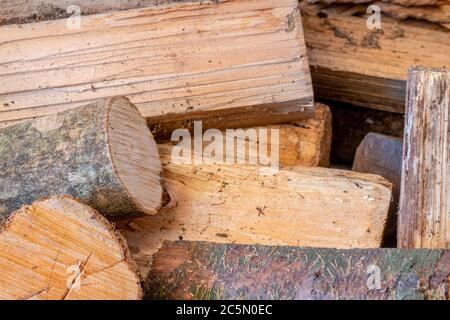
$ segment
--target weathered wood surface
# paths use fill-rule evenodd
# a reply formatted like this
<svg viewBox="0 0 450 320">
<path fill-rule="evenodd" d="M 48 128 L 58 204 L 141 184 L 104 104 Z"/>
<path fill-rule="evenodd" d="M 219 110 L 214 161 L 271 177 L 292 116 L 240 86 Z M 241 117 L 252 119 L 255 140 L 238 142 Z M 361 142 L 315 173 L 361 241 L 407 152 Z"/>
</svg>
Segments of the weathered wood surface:
<svg viewBox="0 0 450 320">
<path fill-rule="evenodd" d="M 405 128 L 399 215 L 398 236 L 398 246 L 402 248 L 450 248 L 450 201 L 449 197 L 450 175 L 448 171 L 450 134 L 449 123 L 450 99 L 450 72 L 444 69 L 434 69 L 418 67 L 409 69 Z"/>
<path fill-rule="evenodd" d="M 380 247 L 387 219 L 391 196 L 391 184 L 380 176 L 332 169 L 296 167 L 280 170 L 275 175 L 264 175 L 261 170 L 262 166 L 212 164 L 176 164 L 171 161 L 172 145 L 159 145 L 164 169 L 163 175 L 171 201 L 156 215 L 121 223 L 119 227 L 126 237 L 134 258 L 137 260 L 144 275 L 148 269 L 148 262 L 164 240 L 185 240 L 253 244 L 313 246 L 314 247 L 365 248 Z"/>
<path fill-rule="evenodd" d="M 391 3 L 406 6 L 420 6 L 437 5 L 444 4 L 449 0 L 382 0 L 387 3 Z M 337 3 L 342 4 L 350 3 L 354 4 L 369 3 L 373 2 L 375 0 L 306 0 L 307 2 L 312 3 L 318 3 L 333 4 Z"/>
<path fill-rule="evenodd" d="M 0 130 L 0 218 L 5 218 L 13 211 L 42 197 L 67 194 L 75 197 L 98 210 L 109 218 L 131 217 L 139 213 L 155 214 L 162 204 L 161 167 L 157 146 L 145 121 L 140 115 L 136 107 L 125 98 L 119 97 L 106 100 L 100 100 L 95 103 L 59 114 L 32 120 Z"/>
<path fill-rule="evenodd" d="M 446 30 L 441 27 L 425 23 L 411 23 L 394 20 L 383 17 L 381 30 L 368 30 L 366 17 L 346 15 L 330 10 L 323 10 L 321 5 L 302 3 L 301 7 L 307 47 L 314 87 L 314 91 L 317 98 L 345 102 L 360 106 L 400 113 L 404 113 L 406 90 L 407 68 L 411 65 L 424 65 L 432 67 L 450 66 L 450 31 Z"/>
<path fill-rule="evenodd" d="M 304 116 L 304 112 L 313 107 L 313 93 L 297 0 L 230 0 L 223 2 L 185 2 L 81 17 L 80 29 L 67 29 L 67 19 L 18 25 L 5 25 L 0 27 L 0 121 L 16 121 L 21 119 L 46 115 L 78 106 L 97 99 L 118 95 L 126 95 L 136 105 L 143 116 L 148 118 L 150 124 L 163 124 L 194 119 L 210 119 L 219 115 L 226 124 L 228 114 L 235 118 L 240 113 L 247 115 L 248 125 L 268 124 L 260 121 L 287 122 Z"/>
<path fill-rule="evenodd" d="M 69 197 L 59 196 L 40 200 L 13 213 L 0 227 L 0 299 L 74 300 L 115 299 L 142 299 L 142 290 L 136 265 L 131 258 L 124 238 L 114 230 L 114 226 L 94 210 Z"/>
<path fill-rule="evenodd" d="M 186 242 L 166 242 L 163 247 L 155 256 L 151 271 L 145 284 L 146 297 L 153 299 L 312 299 L 320 300 L 357 299 L 403 300 L 412 299 L 448 299 L 450 278 L 450 252 L 443 250 L 355 249 L 350 250 L 320 249 L 289 247 L 252 246 Z"/>
</svg>

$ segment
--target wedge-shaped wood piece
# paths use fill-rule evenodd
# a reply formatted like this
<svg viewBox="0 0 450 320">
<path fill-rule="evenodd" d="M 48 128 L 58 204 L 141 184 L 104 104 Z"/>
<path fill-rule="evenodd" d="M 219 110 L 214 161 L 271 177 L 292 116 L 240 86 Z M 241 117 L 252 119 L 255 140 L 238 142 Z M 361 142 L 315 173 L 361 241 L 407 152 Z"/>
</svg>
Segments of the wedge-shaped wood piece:
<svg viewBox="0 0 450 320">
<path fill-rule="evenodd" d="M 450 67 L 450 31 L 438 26 L 425 23 L 413 23 L 391 20 L 387 17 L 383 17 L 381 30 L 370 30 L 367 26 L 367 18 L 342 14 L 333 10 L 321 10 L 323 6 L 303 3 L 301 7 L 309 58 L 316 97 L 325 99 L 345 102 L 360 106 L 396 112 L 404 113 L 405 103 L 407 70 L 410 65 L 426 65 L 432 67 Z"/>
<path fill-rule="evenodd" d="M 427 299 L 446 300 L 450 281 L 450 252 L 445 250 L 356 249 L 347 250 L 288 247 L 277 247 L 254 245 L 236 245 L 199 242 L 166 242 L 163 247 L 156 255 L 145 288 L 147 297 L 157 299 L 283 299 L 315 299 L 319 300 L 362 299 L 394 300 Z"/>
<path fill-rule="evenodd" d="M 141 299 L 142 291 L 136 265 L 132 260 L 124 239 L 105 218 L 91 208 L 69 197 L 57 196 L 35 202 L 16 211 L 3 223 L 0 229 L 0 299 L 82 300 L 87 299 Z"/>
<path fill-rule="evenodd" d="M 316 247 L 361 248 L 380 247 L 391 198 L 391 184 L 380 176 L 332 169 L 296 167 L 288 169 L 281 169 L 274 175 L 263 175 L 260 166 L 242 165 L 224 165 L 206 164 L 202 165 L 176 164 L 171 162 L 171 145 L 160 145 L 160 152 L 164 166 L 164 177 L 171 202 L 156 215 L 138 219 L 120 225 L 134 254 L 133 257 L 140 262 L 143 272 L 148 268 L 148 260 L 161 244 L 163 240 L 176 240 L 180 239 L 250 244 L 287 245 L 299 245 Z"/>
<path fill-rule="evenodd" d="M 106 216 L 114 219 L 134 216 L 140 214 L 155 214 L 162 204 L 163 192 L 161 184 L 161 166 L 157 146 L 148 127 L 136 107 L 123 97 L 117 97 L 106 100 L 100 100 L 94 103 L 55 115 L 35 119 L 0 130 L 0 217 L 4 218 L 21 206 L 45 196 L 69 194 L 92 206 Z"/>
<path fill-rule="evenodd" d="M 400 191 L 402 160 L 403 141 L 401 138 L 389 136 L 371 132 L 363 139 L 356 152 L 352 170 L 359 172 L 376 174 L 381 176 L 393 183 L 393 193 L 395 201 L 398 202 Z"/>
<path fill-rule="evenodd" d="M 450 71 L 443 69 L 435 69 L 418 67 L 409 69 L 403 156 L 401 188 L 398 233 L 398 246 L 404 248 L 450 248 L 450 179 L 449 165 L 450 135 L 449 117 L 450 107 Z"/>
<path fill-rule="evenodd" d="M 247 115 L 248 125 L 267 124 L 259 120 L 279 122 L 301 118 L 313 105 L 313 94 L 300 15 L 297 0 L 231 0 L 223 2 L 188 2 L 130 10 L 81 17 L 80 28 L 67 28 L 67 19 L 20 25 L 5 25 L 0 27 L 0 121 L 9 121 L 41 116 L 72 108 L 100 98 L 122 95 L 128 96 L 150 123 L 160 125 L 193 119 L 221 117 L 225 123 L 227 116 L 236 117 L 240 113 Z"/>
</svg>

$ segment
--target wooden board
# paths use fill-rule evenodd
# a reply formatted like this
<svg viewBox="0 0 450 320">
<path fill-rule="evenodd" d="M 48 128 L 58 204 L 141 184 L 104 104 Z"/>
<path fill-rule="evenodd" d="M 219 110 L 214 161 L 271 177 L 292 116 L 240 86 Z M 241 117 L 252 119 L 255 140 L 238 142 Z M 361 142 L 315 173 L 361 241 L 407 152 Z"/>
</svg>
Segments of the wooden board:
<svg viewBox="0 0 450 320">
<path fill-rule="evenodd" d="M 382 19 L 382 30 L 368 30 L 366 17 L 346 15 L 330 10 L 321 10 L 322 6 L 318 5 L 302 3 L 301 7 L 305 32 L 305 40 L 307 44 L 315 93 L 317 98 L 339 101 L 356 105 L 400 113 L 404 113 L 405 104 L 407 69 L 410 65 L 424 65 L 432 67 L 450 67 L 450 31 L 438 26 L 422 23 L 414 23 L 389 20 L 387 16 Z"/>
<path fill-rule="evenodd" d="M 149 124 L 211 118 L 220 114 L 225 122 L 227 115 L 250 114 L 247 125 L 260 125 L 259 115 L 270 114 L 264 119 L 279 122 L 304 117 L 305 109 L 313 108 L 313 94 L 300 15 L 296 0 L 232 0 L 224 2 L 186 2 L 81 17 L 81 29 L 68 29 L 66 19 L 20 25 L 5 25 L 0 27 L 0 121 L 16 121 L 21 119 L 46 115 L 72 108 L 96 99 L 125 94 L 135 103 L 143 116 L 149 118 Z"/>
<path fill-rule="evenodd" d="M 402 248 L 450 248 L 450 191 L 449 156 L 450 128 L 449 123 L 450 101 L 450 72 L 445 69 L 435 69 L 418 67 L 409 70 L 405 129 L 403 155 L 398 231 L 398 246 Z"/>
<path fill-rule="evenodd" d="M 241 165 L 207 164 L 203 165 L 175 164 L 171 162 L 171 145 L 160 145 L 160 152 L 164 168 L 164 177 L 171 200 L 157 215 L 120 223 L 119 228 L 126 237 L 133 255 L 144 274 L 149 267 L 148 263 L 152 255 L 161 245 L 164 240 L 177 240 L 210 241 L 232 243 L 349 248 L 378 248 L 381 244 L 391 198 L 391 184 L 380 176 L 330 169 L 297 167 L 286 169 L 281 169 L 273 176 L 262 175 L 261 166 Z"/>
<path fill-rule="evenodd" d="M 94 210 L 69 197 L 58 196 L 34 202 L 32 205 L 23 207 L 8 218 L 0 227 L 0 299 L 53 300 L 142 299 L 142 291 L 136 267 L 130 255 L 124 239 L 109 222 Z"/>
<path fill-rule="evenodd" d="M 362 299 L 373 300 L 447 300 L 450 281 L 450 251 L 442 250 L 358 249 L 346 250 L 301 248 L 295 247 L 277 247 L 253 245 L 249 246 L 239 245 L 186 242 L 167 242 L 156 255 L 148 278 L 145 285 L 146 297 L 156 299 L 192 299 L 205 300 L 209 299 L 290 300 L 358 300 Z"/>
</svg>

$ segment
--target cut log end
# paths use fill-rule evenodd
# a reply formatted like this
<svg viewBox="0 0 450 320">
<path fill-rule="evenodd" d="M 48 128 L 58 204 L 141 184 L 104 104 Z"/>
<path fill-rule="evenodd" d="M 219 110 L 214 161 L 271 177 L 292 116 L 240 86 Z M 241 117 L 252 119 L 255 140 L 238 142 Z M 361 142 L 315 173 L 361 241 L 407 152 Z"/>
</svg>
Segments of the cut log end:
<svg viewBox="0 0 450 320">
<path fill-rule="evenodd" d="M 156 214 L 162 203 L 163 191 L 161 183 L 161 176 L 162 170 L 157 146 L 150 131 L 147 126 L 146 121 L 140 114 L 137 108 L 127 99 L 121 97 L 109 99 L 107 118 L 107 132 L 111 159 L 116 174 L 124 189 L 140 211 L 147 214 Z"/>
<path fill-rule="evenodd" d="M 72 299 L 142 299 L 142 291 L 136 266 L 130 256 L 124 239 L 107 220 L 93 209 L 67 196 L 58 196 L 35 202 L 14 212 L 3 224 L 0 229 L 0 299 L 42 299 L 47 300 Z"/>
</svg>

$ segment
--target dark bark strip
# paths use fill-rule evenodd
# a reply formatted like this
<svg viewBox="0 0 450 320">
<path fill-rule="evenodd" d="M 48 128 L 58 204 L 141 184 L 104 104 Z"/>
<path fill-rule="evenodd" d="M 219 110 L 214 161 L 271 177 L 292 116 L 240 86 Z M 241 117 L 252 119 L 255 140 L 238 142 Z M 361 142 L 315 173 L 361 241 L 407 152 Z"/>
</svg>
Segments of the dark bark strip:
<svg viewBox="0 0 450 320">
<path fill-rule="evenodd" d="M 155 255 L 152 268 L 145 285 L 146 297 L 153 299 L 399 299 L 448 299 L 448 291 L 450 271 L 450 252 L 442 250 L 356 249 L 346 250 L 246 245 L 217 244 L 202 242 L 166 242 L 161 250 Z M 378 270 L 380 282 L 377 287 L 377 278 Z"/>
</svg>

